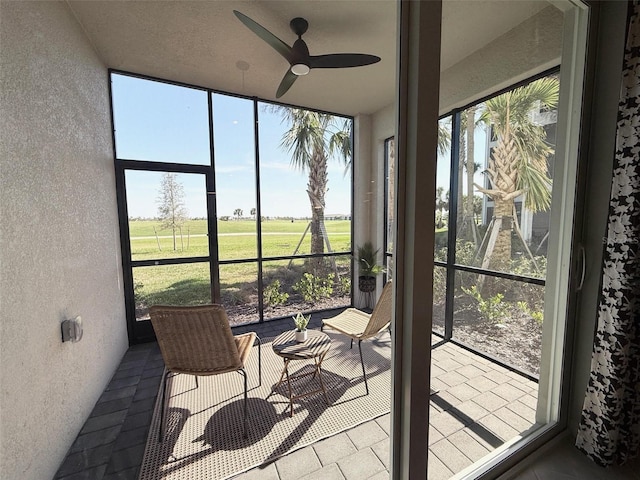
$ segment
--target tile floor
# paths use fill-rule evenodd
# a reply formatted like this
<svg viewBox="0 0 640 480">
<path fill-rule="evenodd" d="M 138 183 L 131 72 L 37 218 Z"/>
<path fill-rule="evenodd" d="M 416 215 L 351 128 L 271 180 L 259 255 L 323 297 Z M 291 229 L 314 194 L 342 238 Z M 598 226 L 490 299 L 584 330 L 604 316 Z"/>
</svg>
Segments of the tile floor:
<svg viewBox="0 0 640 480">
<path fill-rule="evenodd" d="M 448 479 L 505 441 L 533 426 L 537 384 L 452 344 L 440 344 L 433 349 L 432 386 L 437 392 L 431 398 L 429 480 Z M 133 346 L 127 351 L 117 371 L 96 405 L 55 476 L 53 480 L 137 480 L 164 363 L 156 343 Z M 236 480 L 343 479 L 389 479 L 390 416 L 388 414 L 296 451 L 264 467 L 258 467 L 236 476 Z M 636 468 L 630 467 L 609 471 L 596 466 L 568 444 L 540 458 L 515 478 L 519 480 L 588 480 L 639 479 Z M 274 336 L 291 327 L 289 318 L 257 326 L 236 328 L 236 334 L 248 329 L 258 330 L 261 337 Z M 311 326 L 318 329 L 323 316 L 314 315 Z"/>
</svg>

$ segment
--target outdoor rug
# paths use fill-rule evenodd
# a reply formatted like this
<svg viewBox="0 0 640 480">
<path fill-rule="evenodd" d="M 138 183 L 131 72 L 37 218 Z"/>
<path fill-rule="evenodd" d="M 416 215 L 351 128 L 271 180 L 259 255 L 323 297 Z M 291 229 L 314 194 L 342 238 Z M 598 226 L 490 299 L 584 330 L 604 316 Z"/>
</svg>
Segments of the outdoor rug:
<svg viewBox="0 0 640 480">
<path fill-rule="evenodd" d="M 140 480 L 170 479 L 226 479 L 260 465 L 272 462 L 293 451 L 382 415 L 390 411 L 391 376 L 390 369 L 391 340 L 388 332 L 373 340 L 361 342 L 370 393 L 366 396 L 357 344 L 350 350 L 350 339 L 327 331 L 332 341 L 331 347 L 322 364 L 323 378 L 327 390 L 328 406 L 322 392 L 294 401 L 294 414 L 291 418 L 286 381 L 273 391 L 282 373 L 283 359 L 273 352 L 270 339 L 262 339 L 262 386 L 258 386 L 258 363 L 257 346 L 252 353 L 246 368 L 249 378 L 248 407 L 248 438 L 244 440 L 242 432 L 243 384 L 242 376 L 235 372 L 207 377 L 199 377 L 199 389 L 195 385 L 195 377 L 187 375 L 172 375 L 169 381 L 170 396 L 165 422 L 164 443 L 157 442 L 161 408 L 156 404 L 139 477 Z M 302 393 L 319 387 L 317 376 L 310 375 L 291 382 L 295 393 Z M 293 360 L 288 367 L 291 374 L 313 371 L 313 360 Z"/>
</svg>

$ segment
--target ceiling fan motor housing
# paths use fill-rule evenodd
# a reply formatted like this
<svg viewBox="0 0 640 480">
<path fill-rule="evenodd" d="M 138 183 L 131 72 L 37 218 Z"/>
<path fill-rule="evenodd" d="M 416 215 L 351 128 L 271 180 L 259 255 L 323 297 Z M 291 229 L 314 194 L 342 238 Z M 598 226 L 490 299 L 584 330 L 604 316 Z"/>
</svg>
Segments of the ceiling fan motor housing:
<svg viewBox="0 0 640 480">
<path fill-rule="evenodd" d="M 296 17 L 290 21 L 290 27 L 295 34 L 299 37 L 307 31 L 308 27 L 308 23 L 305 19 L 300 17 Z"/>
</svg>

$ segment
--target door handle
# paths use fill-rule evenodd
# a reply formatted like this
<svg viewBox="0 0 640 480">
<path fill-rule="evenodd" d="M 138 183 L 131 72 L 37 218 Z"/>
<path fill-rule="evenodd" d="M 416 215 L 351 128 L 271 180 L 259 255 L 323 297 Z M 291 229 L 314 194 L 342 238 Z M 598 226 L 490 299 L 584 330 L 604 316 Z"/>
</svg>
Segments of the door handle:
<svg viewBox="0 0 640 480">
<path fill-rule="evenodd" d="M 586 252 L 584 246 L 581 244 L 579 244 L 579 250 L 581 258 L 581 266 L 580 264 L 581 271 L 580 280 L 578 285 L 576 289 L 576 291 L 581 291 L 583 287 L 586 273 Z"/>
</svg>

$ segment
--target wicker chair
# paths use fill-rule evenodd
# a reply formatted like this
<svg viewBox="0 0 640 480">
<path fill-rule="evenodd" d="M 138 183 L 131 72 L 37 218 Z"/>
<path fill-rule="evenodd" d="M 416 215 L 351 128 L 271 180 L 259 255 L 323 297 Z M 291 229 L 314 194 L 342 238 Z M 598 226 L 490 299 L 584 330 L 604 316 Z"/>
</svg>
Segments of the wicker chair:
<svg viewBox="0 0 640 480">
<path fill-rule="evenodd" d="M 351 349 L 353 346 L 353 341 L 358 340 L 359 351 L 366 391 L 369 394 L 365 365 L 363 360 L 361 342 L 377 336 L 385 330 L 390 328 L 392 312 L 392 283 L 390 280 L 385 286 L 371 314 L 368 314 L 360 310 L 353 308 L 347 309 L 335 317 L 328 319 L 322 321 L 321 331 L 325 326 L 344 334 L 351 338 Z"/>
<path fill-rule="evenodd" d="M 227 315 L 223 307 L 215 304 L 199 306 L 153 306 L 149 309 L 151 320 L 166 368 L 163 377 L 161 404 L 161 416 L 159 432 L 159 442 L 163 442 L 164 430 L 164 419 L 167 400 L 167 381 L 170 373 L 195 375 L 196 387 L 198 387 L 198 376 L 216 375 L 236 371 L 244 377 L 244 392 L 243 433 L 247 438 L 247 374 L 245 370 L 246 362 L 256 341 L 259 345 L 258 354 L 259 363 L 258 368 L 259 383 L 261 386 L 261 345 L 259 337 L 253 332 L 235 336 L 232 333 Z"/>
</svg>

